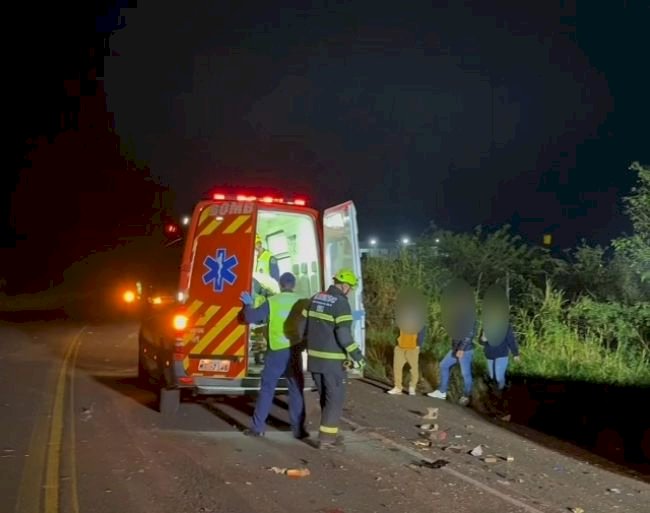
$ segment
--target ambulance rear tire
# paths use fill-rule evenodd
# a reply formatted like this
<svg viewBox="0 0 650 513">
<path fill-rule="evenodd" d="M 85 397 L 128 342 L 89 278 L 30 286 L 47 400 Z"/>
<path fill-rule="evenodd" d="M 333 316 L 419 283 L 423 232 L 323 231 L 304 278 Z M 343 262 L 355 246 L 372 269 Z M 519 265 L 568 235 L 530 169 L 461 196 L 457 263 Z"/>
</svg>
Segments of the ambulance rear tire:
<svg viewBox="0 0 650 513">
<path fill-rule="evenodd" d="M 175 389 L 161 388 L 159 392 L 159 410 L 163 417 L 172 417 L 177 414 L 180 406 L 181 398 L 180 389 Z"/>
</svg>

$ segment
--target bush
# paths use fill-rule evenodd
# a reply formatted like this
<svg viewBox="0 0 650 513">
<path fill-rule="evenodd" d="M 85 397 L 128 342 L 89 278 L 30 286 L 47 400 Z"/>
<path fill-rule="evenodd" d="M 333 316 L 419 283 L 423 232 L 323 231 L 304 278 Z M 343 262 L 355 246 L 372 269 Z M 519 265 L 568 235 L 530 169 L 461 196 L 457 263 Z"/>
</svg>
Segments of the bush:
<svg viewBox="0 0 650 513">
<path fill-rule="evenodd" d="M 521 362 L 512 365 L 510 372 L 518 375 L 620 384 L 650 385 L 650 304 L 647 292 L 625 254 L 616 254 L 608 260 L 606 248 L 590 248 L 583 244 L 571 257 L 571 261 L 558 260 L 540 248 L 529 248 L 506 227 L 490 234 L 478 228 L 472 235 L 437 231 L 425 235 L 415 247 L 402 250 L 397 257 L 368 257 L 364 263 L 364 288 L 368 325 L 368 356 L 371 372 L 384 380 L 392 376 L 392 355 L 397 333 L 393 322 L 395 299 L 403 286 L 416 286 L 429 297 L 428 336 L 421 355 L 422 378 L 433 388 L 439 383 L 437 365 L 451 344 L 440 320 L 440 295 L 446 284 L 455 276 L 464 279 L 475 289 L 477 300 L 492 283 L 504 284 L 511 298 L 513 327 L 520 343 L 522 356 Z M 475 358 L 476 375 L 481 376 L 485 370 L 484 352 L 478 349 Z M 458 380 L 453 377 L 451 390 L 458 387 Z"/>
</svg>

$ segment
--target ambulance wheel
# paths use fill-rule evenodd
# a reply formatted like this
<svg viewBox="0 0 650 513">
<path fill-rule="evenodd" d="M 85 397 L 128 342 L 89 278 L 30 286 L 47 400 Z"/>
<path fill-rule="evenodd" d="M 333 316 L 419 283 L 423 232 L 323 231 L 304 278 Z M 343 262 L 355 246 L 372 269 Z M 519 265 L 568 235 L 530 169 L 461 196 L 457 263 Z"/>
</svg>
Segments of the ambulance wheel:
<svg viewBox="0 0 650 513">
<path fill-rule="evenodd" d="M 175 389 L 161 388 L 159 392 L 159 410 L 162 415 L 166 417 L 171 417 L 176 415 L 180 406 L 180 389 Z"/>
</svg>

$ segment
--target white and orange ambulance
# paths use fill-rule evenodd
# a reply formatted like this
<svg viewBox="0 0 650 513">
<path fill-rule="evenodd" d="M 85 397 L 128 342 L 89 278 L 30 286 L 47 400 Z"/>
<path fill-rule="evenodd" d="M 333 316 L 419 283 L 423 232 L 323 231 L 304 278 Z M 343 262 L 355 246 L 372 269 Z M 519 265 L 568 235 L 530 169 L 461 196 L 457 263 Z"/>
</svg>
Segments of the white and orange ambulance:
<svg viewBox="0 0 650 513">
<path fill-rule="evenodd" d="M 237 395 L 258 392 L 265 348 L 264 330 L 242 323 L 240 294 L 244 291 L 277 290 L 272 277 L 260 275 L 256 260 L 255 243 L 257 235 L 275 259 L 280 273 L 291 272 L 296 276 L 296 292 L 307 299 L 329 286 L 336 271 L 341 267 L 351 268 L 361 278 L 361 264 L 355 205 L 352 200 L 321 212 L 307 206 L 305 199 L 290 199 L 271 196 L 221 191 L 196 205 L 185 239 L 181 264 L 178 298 L 150 302 L 150 309 L 142 322 L 139 339 L 139 377 L 155 384 L 160 392 L 159 408 L 164 415 L 174 414 L 179 407 L 182 390 L 194 395 Z M 361 280 L 349 298 L 354 317 L 353 334 L 365 355 L 365 319 L 362 299 L 363 285 Z M 279 393 L 287 390 L 283 379 L 278 388 Z M 359 375 L 357 370 L 349 370 L 352 376 Z"/>
</svg>

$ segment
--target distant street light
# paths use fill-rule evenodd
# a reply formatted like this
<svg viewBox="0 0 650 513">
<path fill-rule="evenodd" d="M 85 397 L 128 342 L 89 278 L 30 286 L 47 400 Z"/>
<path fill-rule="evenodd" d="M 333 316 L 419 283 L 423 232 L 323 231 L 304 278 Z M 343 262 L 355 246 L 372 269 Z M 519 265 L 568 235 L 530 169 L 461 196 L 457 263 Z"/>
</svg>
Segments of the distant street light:
<svg viewBox="0 0 650 513">
<path fill-rule="evenodd" d="M 440 239 L 438 238 L 436 238 L 435 241 L 436 244 L 440 242 Z"/>
<path fill-rule="evenodd" d="M 375 246 L 377 243 L 377 239 L 373 238 L 371 238 L 370 241 L 369 240 L 371 246 Z"/>
<path fill-rule="evenodd" d="M 182 220 L 182 224 L 184 225 L 188 225 L 190 222 L 190 217 L 188 216 L 184 216 Z"/>
<path fill-rule="evenodd" d="M 403 245 L 408 245 L 410 243 L 410 239 L 407 237 L 403 237 L 401 241 Z"/>
</svg>

